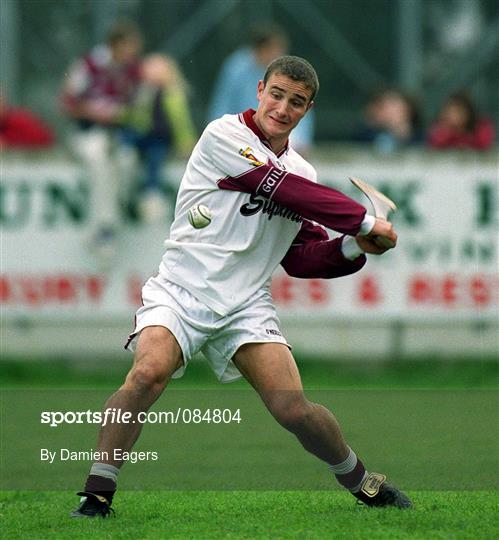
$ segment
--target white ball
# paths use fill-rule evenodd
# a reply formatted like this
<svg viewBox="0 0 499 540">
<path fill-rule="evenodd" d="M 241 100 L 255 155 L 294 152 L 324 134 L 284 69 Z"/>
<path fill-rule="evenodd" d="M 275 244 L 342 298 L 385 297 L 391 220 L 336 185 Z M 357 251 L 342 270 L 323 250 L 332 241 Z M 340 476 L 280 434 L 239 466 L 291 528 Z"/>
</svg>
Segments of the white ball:
<svg viewBox="0 0 499 540">
<path fill-rule="evenodd" d="M 209 225 L 212 219 L 212 215 L 210 209 L 204 205 L 198 204 L 191 207 L 188 212 L 188 218 L 190 223 L 194 228 L 199 229 L 203 228 Z"/>
</svg>

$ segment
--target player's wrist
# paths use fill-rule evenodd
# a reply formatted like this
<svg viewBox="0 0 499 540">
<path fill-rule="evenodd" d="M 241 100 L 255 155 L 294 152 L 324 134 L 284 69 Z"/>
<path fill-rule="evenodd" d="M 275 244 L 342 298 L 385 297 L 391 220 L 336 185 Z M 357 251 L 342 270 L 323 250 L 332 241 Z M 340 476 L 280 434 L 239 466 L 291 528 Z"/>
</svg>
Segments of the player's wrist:
<svg viewBox="0 0 499 540">
<path fill-rule="evenodd" d="M 372 215 L 366 214 L 362 222 L 359 230 L 359 234 L 363 236 L 367 235 L 371 232 L 374 227 L 376 222 L 376 218 Z"/>
<path fill-rule="evenodd" d="M 365 253 L 356 241 L 355 237 L 349 236 L 344 236 L 342 240 L 341 246 L 341 250 L 344 258 L 352 261 L 356 259 L 361 255 Z"/>
</svg>

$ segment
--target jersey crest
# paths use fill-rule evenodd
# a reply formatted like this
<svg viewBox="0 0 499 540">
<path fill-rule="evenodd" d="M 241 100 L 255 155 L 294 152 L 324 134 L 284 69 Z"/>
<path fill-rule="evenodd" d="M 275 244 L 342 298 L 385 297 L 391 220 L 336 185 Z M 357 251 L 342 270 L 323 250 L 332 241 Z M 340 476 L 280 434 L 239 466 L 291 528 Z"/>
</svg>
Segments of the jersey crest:
<svg viewBox="0 0 499 540">
<path fill-rule="evenodd" d="M 264 163 L 258 160 L 253 153 L 253 152 L 252 148 L 248 147 L 245 149 L 240 148 L 239 153 L 240 155 L 246 158 L 250 161 L 253 166 L 259 166 L 264 165 Z"/>
</svg>

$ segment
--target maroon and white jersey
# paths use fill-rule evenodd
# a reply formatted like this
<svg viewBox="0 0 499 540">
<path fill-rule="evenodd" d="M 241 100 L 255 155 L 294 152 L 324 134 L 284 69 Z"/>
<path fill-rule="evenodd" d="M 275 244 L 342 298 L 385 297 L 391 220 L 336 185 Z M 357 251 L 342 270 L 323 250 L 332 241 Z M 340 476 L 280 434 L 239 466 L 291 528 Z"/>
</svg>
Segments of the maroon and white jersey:
<svg viewBox="0 0 499 540">
<path fill-rule="evenodd" d="M 101 45 L 91 50 L 89 54 L 77 61 L 71 66 L 65 81 L 62 99 L 64 107 L 69 111 L 76 107 L 80 100 L 88 100 L 103 107 L 118 107 L 127 103 L 131 99 L 139 81 L 139 62 L 135 61 L 125 64 L 117 64 L 113 62 L 111 51 L 109 47 Z"/>
<path fill-rule="evenodd" d="M 225 315 L 236 309 L 262 289 L 269 288 L 272 274 L 281 262 L 287 272 L 298 277 L 336 277 L 357 271 L 365 262 L 365 255 L 352 260 L 345 258 L 341 250 L 342 239 L 329 240 L 326 230 L 312 220 L 346 235 L 355 235 L 361 230 L 366 211 L 364 207 L 337 191 L 316 183 L 316 173 L 313 167 L 287 145 L 277 156 L 253 120 L 254 110 L 249 110 L 239 115 L 226 115 L 208 125 L 193 151 L 180 185 L 174 219 L 160 268 L 160 275 L 183 287 L 217 313 Z M 207 206 L 212 214 L 211 224 L 201 230 L 191 226 L 188 219 L 188 210 L 197 203 Z"/>
</svg>

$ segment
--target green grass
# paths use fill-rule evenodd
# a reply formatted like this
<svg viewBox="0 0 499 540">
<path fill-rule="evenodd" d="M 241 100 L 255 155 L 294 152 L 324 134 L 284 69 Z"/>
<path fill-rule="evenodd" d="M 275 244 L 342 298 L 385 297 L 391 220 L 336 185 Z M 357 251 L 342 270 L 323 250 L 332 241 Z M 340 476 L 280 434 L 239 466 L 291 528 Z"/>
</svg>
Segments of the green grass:
<svg viewBox="0 0 499 540">
<path fill-rule="evenodd" d="M 492 360 L 451 363 L 430 361 L 387 362 L 382 364 L 320 363 L 299 361 L 307 394 L 336 412 L 348 440 L 370 469 L 384 473 L 412 497 L 415 507 L 408 511 L 358 507 L 349 494 L 339 490 L 324 464 L 305 453 L 291 435 L 276 425 L 245 381 L 224 387 L 217 383 L 203 364 L 192 365 L 184 379 L 173 383 L 153 409 L 169 410 L 175 407 L 241 407 L 242 423 L 224 426 L 204 425 L 147 425 L 135 449 L 160 451 L 160 460 L 155 463 L 127 464 L 120 477 L 120 490 L 114 504 L 118 518 L 104 521 L 71 520 L 66 516 L 78 503 L 74 495 L 90 467 L 87 462 L 40 464 L 39 447 L 93 447 L 97 431 L 94 425 L 50 427 L 40 425 L 40 410 L 99 410 L 110 390 L 119 384 L 129 365 L 117 364 L 105 370 L 83 364 L 7 362 L 2 370 L 1 431 L 0 494 L 0 526 L 3 538 L 43 539 L 48 538 L 149 538 L 208 539 L 212 538 L 389 539 L 490 539 L 499 537 L 497 525 L 498 412 L 497 363 Z"/>
<path fill-rule="evenodd" d="M 367 388 L 497 388 L 499 380 L 499 358 L 490 357 L 481 359 L 474 358 L 456 361 L 440 361 L 433 358 L 417 359 L 407 358 L 399 359 L 393 358 L 383 362 L 366 362 L 326 358 L 322 360 L 302 358 L 298 357 L 297 360 L 305 387 Z M 118 360 L 87 361 L 73 362 L 62 358 L 58 360 L 22 361 L 2 359 L 2 369 L 0 373 L 0 387 L 91 388 L 114 388 L 121 384 L 131 364 L 132 356 L 128 355 Z M 220 385 L 205 362 L 200 359 L 189 365 L 183 379 L 172 381 L 171 385 L 180 388 L 193 387 L 213 387 L 220 389 Z M 243 388 L 248 386 L 244 380 L 229 384 L 229 388 Z"/>
<path fill-rule="evenodd" d="M 244 539 L 381 539 L 471 539 L 476 540 L 497 538 L 499 533 L 496 517 L 498 499 L 495 492 L 439 492 L 419 491 L 409 492 L 414 502 L 414 509 L 402 511 L 395 509 L 372 509 L 357 505 L 349 494 L 342 492 L 242 492 L 123 492 L 116 500 L 117 519 L 99 520 L 72 520 L 66 517 L 77 499 L 66 493 L 48 492 L 30 493 L 26 492 L 6 493 L 1 496 L 2 539 L 22 538 L 81 539 L 95 538 L 106 539 L 165 539 L 218 539 L 223 538 Z"/>
<path fill-rule="evenodd" d="M 318 389 L 307 392 L 310 398 L 334 411 L 349 442 L 369 469 L 386 474 L 407 490 L 488 490 L 498 487 L 496 475 L 490 473 L 498 468 L 498 394 L 492 389 Z M 120 478 L 120 487 L 124 489 L 209 490 L 225 489 L 240 490 L 330 490 L 333 483 L 324 464 L 303 451 L 292 435 L 276 424 L 252 389 L 209 389 L 169 390 L 153 406 L 153 411 L 227 409 L 233 411 L 240 410 L 241 423 L 216 424 L 210 423 L 147 424 L 134 450 L 158 452 L 158 460 L 127 463 Z M 32 390 L 10 389 L 4 391 L 0 409 L 2 421 L 0 476 L 3 489 L 78 489 L 92 461 L 68 461 L 57 459 L 52 465 L 40 459 L 41 448 L 60 453 L 61 447 L 79 451 L 94 448 L 98 426 L 94 424 L 66 424 L 54 428 L 40 422 L 41 411 L 99 411 L 108 394 L 106 390 Z"/>
</svg>

